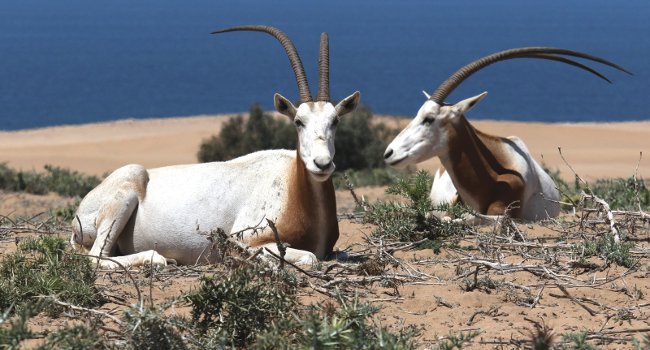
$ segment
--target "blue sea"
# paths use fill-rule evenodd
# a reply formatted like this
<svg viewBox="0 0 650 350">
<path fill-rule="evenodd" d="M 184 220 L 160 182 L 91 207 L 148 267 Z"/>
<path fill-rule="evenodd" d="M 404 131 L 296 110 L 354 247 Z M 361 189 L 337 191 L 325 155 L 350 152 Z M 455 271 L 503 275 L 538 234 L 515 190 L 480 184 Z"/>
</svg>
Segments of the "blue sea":
<svg viewBox="0 0 650 350">
<path fill-rule="evenodd" d="M 413 115 L 424 100 L 421 90 L 430 91 L 461 66 L 481 56 L 512 47 L 529 46 L 553 46 L 579 50 L 609 59 L 634 72 L 634 77 L 598 64 L 588 64 L 612 79 L 613 85 L 575 68 L 555 62 L 523 59 L 497 63 L 470 78 L 448 98 L 451 103 L 485 91 L 490 93 L 468 116 L 473 119 L 500 119 L 557 122 L 645 120 L 650 118 L 650 1 L 572 0 L 413 1 L 381 0 L 280 1 L 260 0 L 121 0 L 99 1 L 77 0 L 0 0 L 0 129 L 9 130 L 120 119 L 183 116 L 246 111 L 253 102 L 271 110 L 275 91 L 297 101 L 296 83 L 283 49 L 272 37 L 259 33 L 229 33 L 217 36 L 208 33 L 224 27 L 243 24 L 264 24 L 277 26 L 287 33 L 297 46 L 316 95 L 319 34 L 324 31 L 330 33 L 331 59 L 331 95 L 338 100 L 357 90 L 362 91 L 362 101 L 377 113 L 405 116 Z"/>
</svg>

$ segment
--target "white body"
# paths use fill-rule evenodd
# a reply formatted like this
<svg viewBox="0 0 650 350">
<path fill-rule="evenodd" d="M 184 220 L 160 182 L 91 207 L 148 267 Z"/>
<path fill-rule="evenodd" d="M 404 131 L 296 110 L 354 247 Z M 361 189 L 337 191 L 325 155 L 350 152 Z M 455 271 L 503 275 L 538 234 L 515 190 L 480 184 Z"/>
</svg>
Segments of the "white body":
<svg viewBox="0 0 650 350">
<path fill-rule="evenodd" d="M 220 228 L 230 234 L 255 226 L 261 229 L 244 231 L 239 240 L 244 246 L 264 248 L 278 253 L 275 237 L 264 219 L 275 221 L 282 241 L 290 245 L 285 260 L 308 265 L 325 258 L 331 251 L 339 236 L 334 191 L 330 177 L 334 170 L 334 135 L 338 118 L 354 109 L 359 99 L 358 92 L 341 101 L 335 108 L 330 102 L 316 102 L 302 103 L 297 109 L 282 96 L 276 94 L 276 109 L 292 118 L 297 125 L 298 151 L 277 150 L 257 152 L 226 162 L 172 166 L 148 170 L 138 165 L 129 165 L 116 170 L 82 200 L 77 213 L 80 222 L 73 220 L 71 242 L 91 249 L 89 255 L 109 257 L 127 267 L 152 262 L 158 265 L 166 265 L 166 258 L 185 264 L 214 261 L 210 242 L 205 234 Z M 106 268 L 118 268 L 118 263 L 100 258 L 97 263 Z"/>
</svg>

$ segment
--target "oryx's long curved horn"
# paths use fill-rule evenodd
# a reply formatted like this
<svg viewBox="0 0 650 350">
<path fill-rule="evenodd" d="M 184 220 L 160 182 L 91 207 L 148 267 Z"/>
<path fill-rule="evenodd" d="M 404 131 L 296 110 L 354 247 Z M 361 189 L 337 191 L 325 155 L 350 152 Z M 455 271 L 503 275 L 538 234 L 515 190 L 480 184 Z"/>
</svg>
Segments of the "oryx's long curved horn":
<svg viewBox="0 0 650 350">
<path fill-rule="evenodd" d="M 319 90 L 318 95 L 316 101 L 330 101 L 329 86 L 329 48 L 328 33 L 322 33 L 320 40 L 319 70 Z"/>
<path fill-rule="evenodd" d="M 629 74 L 633 73 L 620 66 L 604 59 L 595 56 L 580 52 L 561 48 L 541 47 L 527 47 L 506 50 L 484 57 L 469 64 L 463 67 L 457 71 L 439 86 L 431 95 L 430 99 L 441 105 L 448 95 L 466 79 L 476 72 L 487 66 L 500 61 L 517 58 L 533 58 L 553 60 L 569 64 L 586 70 L 608 81 L 603 75 L 588 67 L 582 64 L 560 56 L 561 55 L 577 57 L 594 61 L 614 68 Z"/>
<path fill-rule="evenodd" d="M 295 75 L 298 86 L 301 103 L 313 101 L 310 92 L 306 75 L 297 50 L 287 35 L 280 30 L 271 26 L 253 25 L 242 25 L 223 29 L 210 33 L 212 34 L 216 34 L 235 31 L 254 31 L 263 32 L 273 36 L 279 41 L 285 50 L 289 59 Z"/>
</svg>

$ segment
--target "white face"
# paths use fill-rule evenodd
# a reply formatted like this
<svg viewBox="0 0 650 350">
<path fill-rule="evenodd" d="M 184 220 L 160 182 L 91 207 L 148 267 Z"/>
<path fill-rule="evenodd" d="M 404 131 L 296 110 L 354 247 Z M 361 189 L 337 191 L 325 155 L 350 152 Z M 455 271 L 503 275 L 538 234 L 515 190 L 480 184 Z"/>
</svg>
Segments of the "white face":
<svg viewBox="0 0 650 350">
<path fill-rule="evenodd" d="M 421 162 L 438 155 L 445 149 L 447 137 L 446 125 L 448 120 L 448 114 L 451 112 L 449 106 L 440 106 L 433 101 L 427 100 L 419 110 L 415 118 L 396 137 L 388 146 L 384 155 L 385 161 L 388 165 L 399 167 L 404 167 Z"/>
<path fill-rule="evenodd" d="M 320 182 L 328 180 L 336 168 L 333 161 L 335 153 L 335 133 L 340 117 L 354 110 L 359 102 L 360 95 L 357 91 L 343 100 L 335 106 L 328 102 L 311 102 L 301 103 L 297 109 L 285 98 L 277 93 L 275 97 L 275 106 L 279 112 L 292 118 L 298 134 L 299 155 L 311 177 Z"/>
<path fill-rule="evenodd" d="M 452 106 L 446 105 L 441 106 L 431 100 L 427 100 L 419 110 L 415 118 L 396 137 L 389 145 L 384 154 L 385 162 L 389 165 L 397 167 L 404 167 L 424 161 L 433 157 L 443 155 L 448 149 L 448 142 L 452 123 L 484 97 L 487 93 L 464 100 Z"/>
<path fill-rule="evenodd" d="M 334 171 L 335 167 L 333 160 L 335 153 L 335 138 L 336 128 L 340 118 L 336 112 L 335 108 L 330 102 L 314 102 L 312 103 L 304 103 L 299 106 L 293 121 L 298 133 L 299 154 L 307 169 L 314 179 L 318 181 L 324 181 L 328 179 Z"/>
</svg>

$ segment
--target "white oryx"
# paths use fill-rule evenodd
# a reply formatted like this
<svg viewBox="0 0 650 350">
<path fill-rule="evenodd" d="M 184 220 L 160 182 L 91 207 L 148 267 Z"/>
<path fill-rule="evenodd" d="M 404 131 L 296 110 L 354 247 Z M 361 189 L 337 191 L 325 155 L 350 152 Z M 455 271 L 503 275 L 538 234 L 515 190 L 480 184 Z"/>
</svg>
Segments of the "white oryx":
<svg viewBox="0 0 650 350">
<path fill-rule="evenodd" d="M 436 172 L 430 196 L 434 204 L 462 202 L 480 214 L 502 215 L 508 206 L 512 204 L 510 214 L 514 217 L 529 220 L 537 220 L 558 215 L 560 210 L 559 203 L 559 193 L 553 180 L 533 158 L 522 140 L 517 137 L 499 137 L 486 134 L 474 128 L 465 117 L 465 113 L 486 96 L 486 92 L 451 105 L 445 103 L 446 97 L 469 76 L 492 63 L 515 58 L 537 58 L 563 62 L 588 71 L 605 80 L 609 80 L 591 68 L 562 56 L 572 56 L 592 60 L 615 68 L 630 74 L 627 70 L 615 64 L 594 56 L 566 49 L 539 47 L 528 47 L 507 50 L 484 57 L 461 68 L 437 88 L 431 96 L 424 92 L 427 99 L 414 118 L 387 147 L 384 156 L 386 163 L 393 166 L 404 166 L 417 163 L 438 156 L 444 168 Z"/>
<path fill-rule="evenodd" d="M 82 200 L 77 211 L 78 221 L 73 219 L 71 243 L 89 248 L 92 256 L 110 257 L 127 267 L 145 264 L 166 265 L 166 259 L 173 259 L 182 264 L 193 264 L 198 261 L 214 261 L 210 247 L 212 243 L 201 233 L 222 228 L 227 234 L 264 224 L 263 228 L 255 233 L 244 231 L 240 242 L 248 247 L 265 248 L 278 253 L 273 233 L 266 225 L 265 218 L 275 222 L 281 241 L 289 245 L 284 259 L 299 264 L 310 264 L 329 256 L 339 236 L 334 189 L 330 178 L 334 170 L 334 137 L 339 117 L 355 109 L 360 99 L 359 91 L 354 93 L 334 106 L 329 98 L 329 50 L 327 33 L 321 35 L 319 64 L 320 86 L 316 102 L 312 99 L 305 72 L 295 47 L 288 37 L 278 29 L 266 26 L 239 26 L 217 31 L 212 34 L 235 31 L 258 31 L 272 35 L 282 44 L 288 56 L 297 80 L 301 102 L 297 107 L 281 95 L 275 93 L 274 102 L 277 111 L 289 117 L 295 125 L 298 137 L 297 150 L 270 150 L 256 152 L 225 162 L 170 166 L 149 170 L 139 165 L 128 165 L 116 170 Z M 99 258 L 98 262 L 102 268 L 118 268 L 114 262 Z"/>
</svg>

